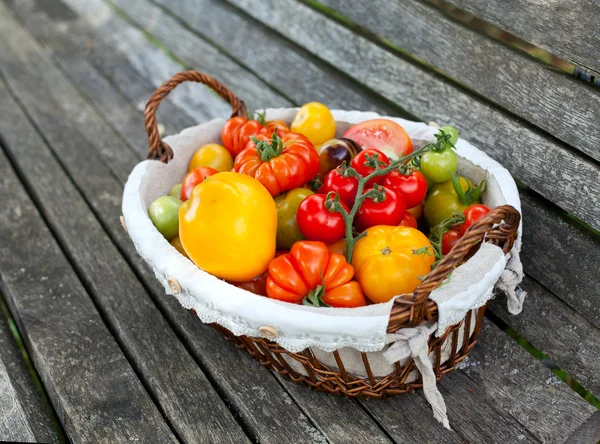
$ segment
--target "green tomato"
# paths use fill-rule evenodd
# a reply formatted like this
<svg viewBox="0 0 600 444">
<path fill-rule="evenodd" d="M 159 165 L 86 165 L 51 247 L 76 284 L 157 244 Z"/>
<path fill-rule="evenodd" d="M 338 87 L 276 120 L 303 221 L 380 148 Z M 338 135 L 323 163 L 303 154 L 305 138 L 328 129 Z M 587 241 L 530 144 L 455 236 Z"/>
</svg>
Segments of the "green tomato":
<svg viewBox="0 0 600 444">
<path fill-rule="evenodd" d="M 451 174 L 456 174 L 458 167 L 458 158 L 455 152 L 451 148 L 447 148 L 440 152 L 429 151 L 422 155 L 421 159 L 420 168 L 423 174 L 431 181 L 438 183 L 446 182 L 451 178 Z"/>
<path fill-rule="evenodd" d="M 301 202 L 308 196 L 314 194 L 311 190 L 304 188 L 297 188 L 274 198 L 277 209 L 278 221 L 276 238 L 277 250 L 282 249 L 289 250 L 295 242 L 299 241 L 304 239 L 297 225 L 296 215 Z"/>
<path fill-rule="evenodd" d="M 458 138 L 458 132 L 455 127 L 449 126 L 445 126 L 439 129 L 445 133 L 446 134 L 450 134 L 451 136 L 450 143 L 451 141 L 452 145 L 456 145 Z"/>
<path fill-rule="evenodd" d="M 433 228 L 446 219 L 450 217 L 455 213 L 461 213 L 470 205 L 476 203 L 481 203 L 479 198 L 475 199 L 470 202 L 463 201 L 456 191 L 452 179 L 442 183 L 436 184 L 427 195 L 424 205 L 424 216 L 430 228 Z M 459 177 L 460 183 L 463 192 L 467 192 L 468 189 L 474 186 L 473 182 L 463 177 Z"/>
<path fill-rule="evenodd" d="M 163 236 L 169 241 L 178 236 L 179 222 L 179 209 L 182 203 L 179 199 L 171 196 L 162 196 L 155 200 L 150 206 L 148 213 L 154 225 Z"/>
<path fill-rule="evenodd" d="M 175 198 L 180 199 L 182 184 L 180 183 L 175 185 L 170 189 L 168 195 Z"/>
</svg>

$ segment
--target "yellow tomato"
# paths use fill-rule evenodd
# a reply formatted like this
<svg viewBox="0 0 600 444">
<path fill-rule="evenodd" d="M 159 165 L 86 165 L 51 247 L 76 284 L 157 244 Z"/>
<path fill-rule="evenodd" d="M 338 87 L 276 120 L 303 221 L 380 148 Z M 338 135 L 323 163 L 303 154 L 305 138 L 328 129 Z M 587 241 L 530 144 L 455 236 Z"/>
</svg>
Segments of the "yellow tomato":
<svg viewBox="0 0 600 444">
<path fill-rule="evenodd" d="M 276 206 L 270 194 L 262 184 L 252 177 L 232 172 L 222 172 L 209 177 L 194 187 L 190 199 L 181 206 L 179 216 L 179 236 L 184 249 L 189 257 L 199 268 L 220 278 L 238 282 L 248 281 L 266 271 L 269 263 L 274 258 L 276 243 L 277 219 Z"/>
<path fill-rule="evenodd" d="M 170 244 L 181 254 L 186 257 L 188 257 L 187 254 L 183 248 L 179 236 L 176 237 L 170 241 Z"/>
<path fill-rule="evenodd" d="M 329 140 L 335 137 L 336 125 L 332 114 L 326 106 L 317 102 L 312 102 L 304 105 L 300 108 L 293 121 L 290 128 L 292 132 L 296 132 L 304 135 L 317 147 Z"/>
<path fill-rule="evenodd" d="M 202 146 L 195 152 L 190 161 L 188 169 L 188 172 L 198 167 L 203 166 L 211 167 L 220 172 L 227 171 L 231 171 L 233 167 L 233 158 L 226 148 L 218 144 L 207 144 Z"/>
<path fill-rule="evenodd" d="M 361 284 L 364 294 L 372 301 L 376 303 L 387 302 L 395 296 L 406 293 L 410 295 L 421 282 L 419 278 L 428 274 L 435 259 L 433 248 L 425 235 L 416 229 L 400 226 L 396 227 L 379 225 L 368 229 L 366 236 L 357 242 L 353 253 L 352 264 L 355 270 L 355 279 Z"/>
</svg>

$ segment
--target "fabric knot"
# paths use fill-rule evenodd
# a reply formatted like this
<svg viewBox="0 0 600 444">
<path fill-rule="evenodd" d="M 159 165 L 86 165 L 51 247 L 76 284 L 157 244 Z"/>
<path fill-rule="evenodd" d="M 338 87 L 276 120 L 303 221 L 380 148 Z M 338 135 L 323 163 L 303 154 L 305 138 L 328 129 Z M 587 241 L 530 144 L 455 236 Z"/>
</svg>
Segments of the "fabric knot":
<svg viewBox="0 0 600 444">
<path fill-rule="evenodd" d="M 406 358 L 412 357 L 418 370 L 421 374 L 423 383 L 423 391 L 427 400 L 432 407 L 433 413 L 435 418 L 442 423 L 445 428 L 451 430 L 447 416 L 445 403 L 441 394 L 437 388 L 436 383 L 436 379 L 432 364 L 428 356 L 428 341 L 430 337 L 437 328 L 437 323 L 426 323 L 413 328 L 404 328 L 393 334 L 387 335 L 386 340 L 390 346 L 383 354 L 386 360 L 391 364 Z"/>
<path fill-rule="evenodd" d="M 502 273 L 497 283 L 497 287 L 506 294 L 508 310 L 510 313 L 515 315 L 520 313 L 523 307 L 523 303 L 527 293 L 518 286 L 522 281 L 524 274 L 523 269 L 518 250 L 514 247 L 508 254 L 510 257 L 507 262 L 505 269 Z"/>
</svg>

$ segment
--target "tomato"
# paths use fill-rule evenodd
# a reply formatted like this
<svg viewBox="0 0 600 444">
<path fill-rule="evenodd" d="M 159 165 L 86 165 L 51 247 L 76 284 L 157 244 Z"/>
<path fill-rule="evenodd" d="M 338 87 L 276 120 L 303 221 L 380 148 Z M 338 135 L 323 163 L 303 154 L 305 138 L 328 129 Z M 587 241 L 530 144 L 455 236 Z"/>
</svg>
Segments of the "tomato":
<svg viewBox="0 0 600 444">
<path fill-rule="evenodd" d="M 449 134 L 451 135 L 450 142 L 453 146 L 455 146 L 458 140 L 458 132 L 455 127 L 449 126 L 444 126 L 439 129 L 439 131 L 444 133 L 445 134 Z"/>
<path fill-rule="evenodd" d="M 179 236 L 177 236 L 170 241 L 170 244 L 181 254 L 186 257 L 188 257 L 187 254 L 183 248 L 183 246 L 181 243 Z"/>
<path fill-rule="evenodd" d="M 229 151 L 221 145 L 212 143 L 214 144 L 207 144 L 202 146 L 195 152 L 190 161 L 188 171 L 191 171 L 198 167 L 204 166 L 213 168 L 219 172 L 226 171 L 231 171 L 233 167 L 233 160 Z"/>
<path fill-rule="evenodd" d="M 329 244 L 336 242 L 344 237 L 346 229 L 344 219 L 341 213 L 335 211 L 331 211 L 325 207 L 326 195 L 322 194 L 314 194 L 305 198 L 300 205 L 297 214 L 297 221 L 300 231 L 305 238 L 310 240 L 319 241 Z M 340 202 L 343 208 L 348 212 L 348 207 L 342 202 Z"/>
<path fill-rule="evenodd" d="M 481 204 L 474 204 L 466 208 L 463 212 L 465 216 L 465 222 L 459 226 L 459 230 L 462 237 L 466 232 L 474 223 L 482 218 L 490 212 L 490 208 L 485 205 Z"/>
<path fill-rule="evenodd" d="M 423 213 L 423 207 L 424 207 L 423 203 L 422 203 L 417 206 L 412 208 L 407 209 L 407 212 L 411 214 L 416 220 L 420 219 Z"/>
<path fill-rule="evenodd" d="M 399 225 L 404 217 L 405 211 L 405 205 L 401 195 L 400 195 L 393 190 L 385 187 L 378 186 L 378 189 L 384 194 L 381 200 L 377 199 L 365 198 L 360 207 L 356 215 L 355 222 L 355 227 L 361 232 L 370 227 L 377 225 Z"/>
<path fill-rule="evenodd" d="M 277 213 L 275 204 L 270 194 L 258 181 L 248 176 L 232 172 L 222 172 L 208 178 L 193 188 L 191 198 L 181 206 L 179 213 L 179 235 L 183 246 L 189 257 L 199 268 L 220 278 L 238 282 L 248 281 L 266 271 L 269 263 L 274 256 L 277 226 Z"/>
<path fill-rule="evenodd" d="M 174 197 L 178 199 L 180 198 L 182 185 L 181 183 L 173 186 L 170 190 L 168 195 Z"/>
<path fill-rule="evenodd" d="M 358 189 L 358 181 L 356 177 L 346 177 L 339 171 L 342 169 L 334 169 L 327 174 L 323 184 L 319 190 L 319 193 L 326 194 L 329 192 L 336 192 L 339 196 L 342 202 L 344 202 L 350 209 L 354 204 Z"/>
<path fill-rule="evenodd" d="M 258 295 L 263 296 L 267 296 L 266 289 L 266 282 L 269 273 L 265 272 L 251 280 L 244 282 L 231 282 L 231 284 L 237 287 Z"/>
<path fill-rule="evenodd" d="M 447 148 L 440 152 L 436 152 L 430 151 L 423 154 L 421 158 L 420 171 L 431 181 L 437 183 L 445 182 L 451 178 L 451 174 L 456 174 L 458 167 L 458 158 L 455 152 L 451 148 Z"/>
<path fill-rule="evenodd" d="M 435 259 L 433 247 L 425 235 L 416 229 L 407 227 L 375 226 L 367 230 L 367 235 L 358 241 L 353 252 L 352 261 L 356 274 L 356 279 L 360 284 L 366 297 L 376 303 L 386 302 L 398 295 L 412 293 L 420 283 L 423 276 L 428 274 Z"/>
<path fill-rule="evenodd" d="M 386 153 L 391 151 L 399 157 L 403 157 L 413 152 L 413 144 L 410 138 L 402 126 L 388 119 L 374 119 L 361 122 L 352 126 L 344 133 L 343 137 L 351 139 L 358 143 L 364 149 L 376 149 Z"/>
<path fill-rule="evenodd" d="M 445 232 L 442 236 L 441 245 L 441 250 L 443 255 L 447 255 L 456 244 L 463 235 L 457 231 L 453 230 L 450 230 Z"/>
<path fill-rule="evenodd" d="M 298 227 L 296 216 L 299 207 L 302 201 L 310 195 L 314 194 L 311 190 L 304 188 L 296 188 L 284 194 L 275 197 L 275 202 L 277 209 L 278 220 L 277 231 L 277 249 L 290 249 L 294 243 L 303 239 L 303 237 Z"/>
<path fill-rule="evenodd" d="M 268 137 L 271 137 L 274 131 L 277 130 L 277 134 L 281 137 L 290 131 L 290 130 L 287 124 L 281 120 L 274 120 L 266 122 L 266 123 L 260 133 Z"/>
<path fill-rule="evenodd" d="M 276 258 L 271 261 L 268 268 L 267 289 L 267 295 L 271 298 L 293 303 L 305 302 L 305 304 L 318 306 L 329 299 L 332 306 L 351 307 L 366 305 L 360 286 L 351 283 L 355 271 L 342 255 L 335 253 L 330 253 L 324 243 L 315 241 L 300 241 L 293 246 L 289 253 Z"/>
<path fill-rule="evenodd" d="M 302 135 L 294 133 L 288 133 L 281 137 L 274 133 L 271 139 L 264 135 L 259 135 L 254 139 L 259 141 L 257 145 L 254 141 L 249 142 L 246 148 L 236 157 L 234 165 L 235 171 L 255 178 L 266 187 L 273 197 L 285 191 L 300 187 L 316 177 L 319 169 L 319 156 L 311 142 Z"/>
<path fill-rule="evenodd" d="M 444 220 L 450 218 L 455 213 L 461 213 L 470 205 L 474 203 L 479 203 L 480 187 L 475 187 L 473 182 L 463 177 L 457 177 L 457 187 L 460 182 L 460 188 L 463 198 L 458 194 L 452 179 L 440 184 L 436 184 L 428 194 L 424 204 L 424 216 L 430 228 L 433 228 Z"/>
<path fill-rule="evenodd" d="M 190 198 L 193 188 L 198 184 L 204 181 L 206 178 L 218 173 L 216 169 L 209 167 L 198 167 L 187 173 L 182 182 L 180 198 L 182 201 L 186 201 Z"/>
<path fill-rule="evenodd" d="M 407 227 L 415 228 L 416 229 L 418 225 L 417 221 L 413 215 L 407 210 L 405 213 L 403 218 L 399 225 Z"/>
<path fill-rule="evenodd" d="M 302 106 L 297 113 L 290 127 L 291 131 L 302 134 L 308 138 L 314 146 L 318 146 L 335 137 L 336 128 L 336 124 L 332 114 L 326 106 L 317 102 L 311 102 Z"/>
<path fill-rule="evenodd" d="M 367 156 L 372 157 L 376 155 L 377 156 L 377 160 L 381 168 L 386 167 L 389 163 L 389 158 L 383 153 L 375 149 L 366 149 L 366 150 L 359 152 L 353 160 L 351 166 L 364 178 L 375 171 L 375 168 L 364 165 L 367 161 Z M 371 188 L 375 183 L 380 184 L 383 182 L 383 176 L 379 176 L 371 179 L 365 184 L 365 188 Z"/>
<path fill-rule="evenodd" d="M 343 238 L 338 241 L 334 243 L 330 244 L 327 245 L 328 249 L 331 253 L 336 253 L 341 254 L 345 256 L 346 252 L 346 240 Z"/>
<path fill-rule="evenodd" d="M 407 208 L 413 208 L 422 203 L 427 193 L 427 182 L 424 175 L 420 171 L 414 170 L 409 174 L 405 175 L 396 170 L 385 175 L 382 184 L 386 187 L 400 193 L 403 198 Z"/>
<path fill-rule="evenodd" d="M 159 232 L 169 241 L 178 236 L 179 213 L 179 209 L 182 204 L 181 200 L 171 196 L 161 196 L 151 204 L 148 211 L 150 219 Z"/>
<path fill-rule="evenodd" d="M 231 117 L 224 125 L 221 132 L 221 138 L 224 146 L 229 151 L 233 158 L 244 149 L 250 140 L 250 137 L 258 135 L 263 129 L 262 124 L 256 120 L 249 120 L 245 117 Z"/>
<path fill-rule="evenodd" d="M 350 165 L 357 153 L 361 150 L 360 146 L 350 139 L 338 138 L 340 139 L 332 139 L 321 145 L 318 150 L 320 159 L 319 180 L 324 181 L 327 174 L 339 166 L 346 161 L 346 165 Z"/>
</svg>

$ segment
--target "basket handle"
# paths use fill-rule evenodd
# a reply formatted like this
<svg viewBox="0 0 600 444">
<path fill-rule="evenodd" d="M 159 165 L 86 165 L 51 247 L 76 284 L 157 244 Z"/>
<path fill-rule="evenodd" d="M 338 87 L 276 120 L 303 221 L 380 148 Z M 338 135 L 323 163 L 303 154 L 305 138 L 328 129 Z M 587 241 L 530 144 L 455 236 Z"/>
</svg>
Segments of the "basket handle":
<svg viewBox="0 0 600 444">
<path fill-rule="evenodd" d="M 412 295 L 406 297 L 414 306 L 412 320 L 412 325 L 417 325 L 422 322 L 425 317 L 430 317 L 428 299 L 431 292 L 438 287 L 459 264 L 474 246 L 486 235 L 486 241 L 503 248 L 504 253 L 508 253 L 514 244 L 521 217 L 520 213 L 513 207 L 509 205 L 503 205 L 493 209 L 484 217 L 472 225 L 454 247 L 448 255 L 443 258 L 414 291 Z"/>
<path fill-rule="evenodd" d="M 188 70 L 176 74 L 160 86 L 152 95 L 146 104 L 145 113 L 145 125 L 149 139 L 149 149 L 147 159 L 158 159 L 166 164 L 173 157 L 173 153 L 168 144 L 161 140 L 158 129 L 156 117 L 156 112 L 161 101 L 164 98 L 177 86 L 182 83 L 188 81 L 203 83 L 216 92 L 226 101 L 231 104 L 233 111 L 231 117 L 240 116 L 247 117 L 247 110 L 244 102 L 240 99 L 229 89 L 224 85 L 209 75 L 193 70 Z"/>
</svg>

